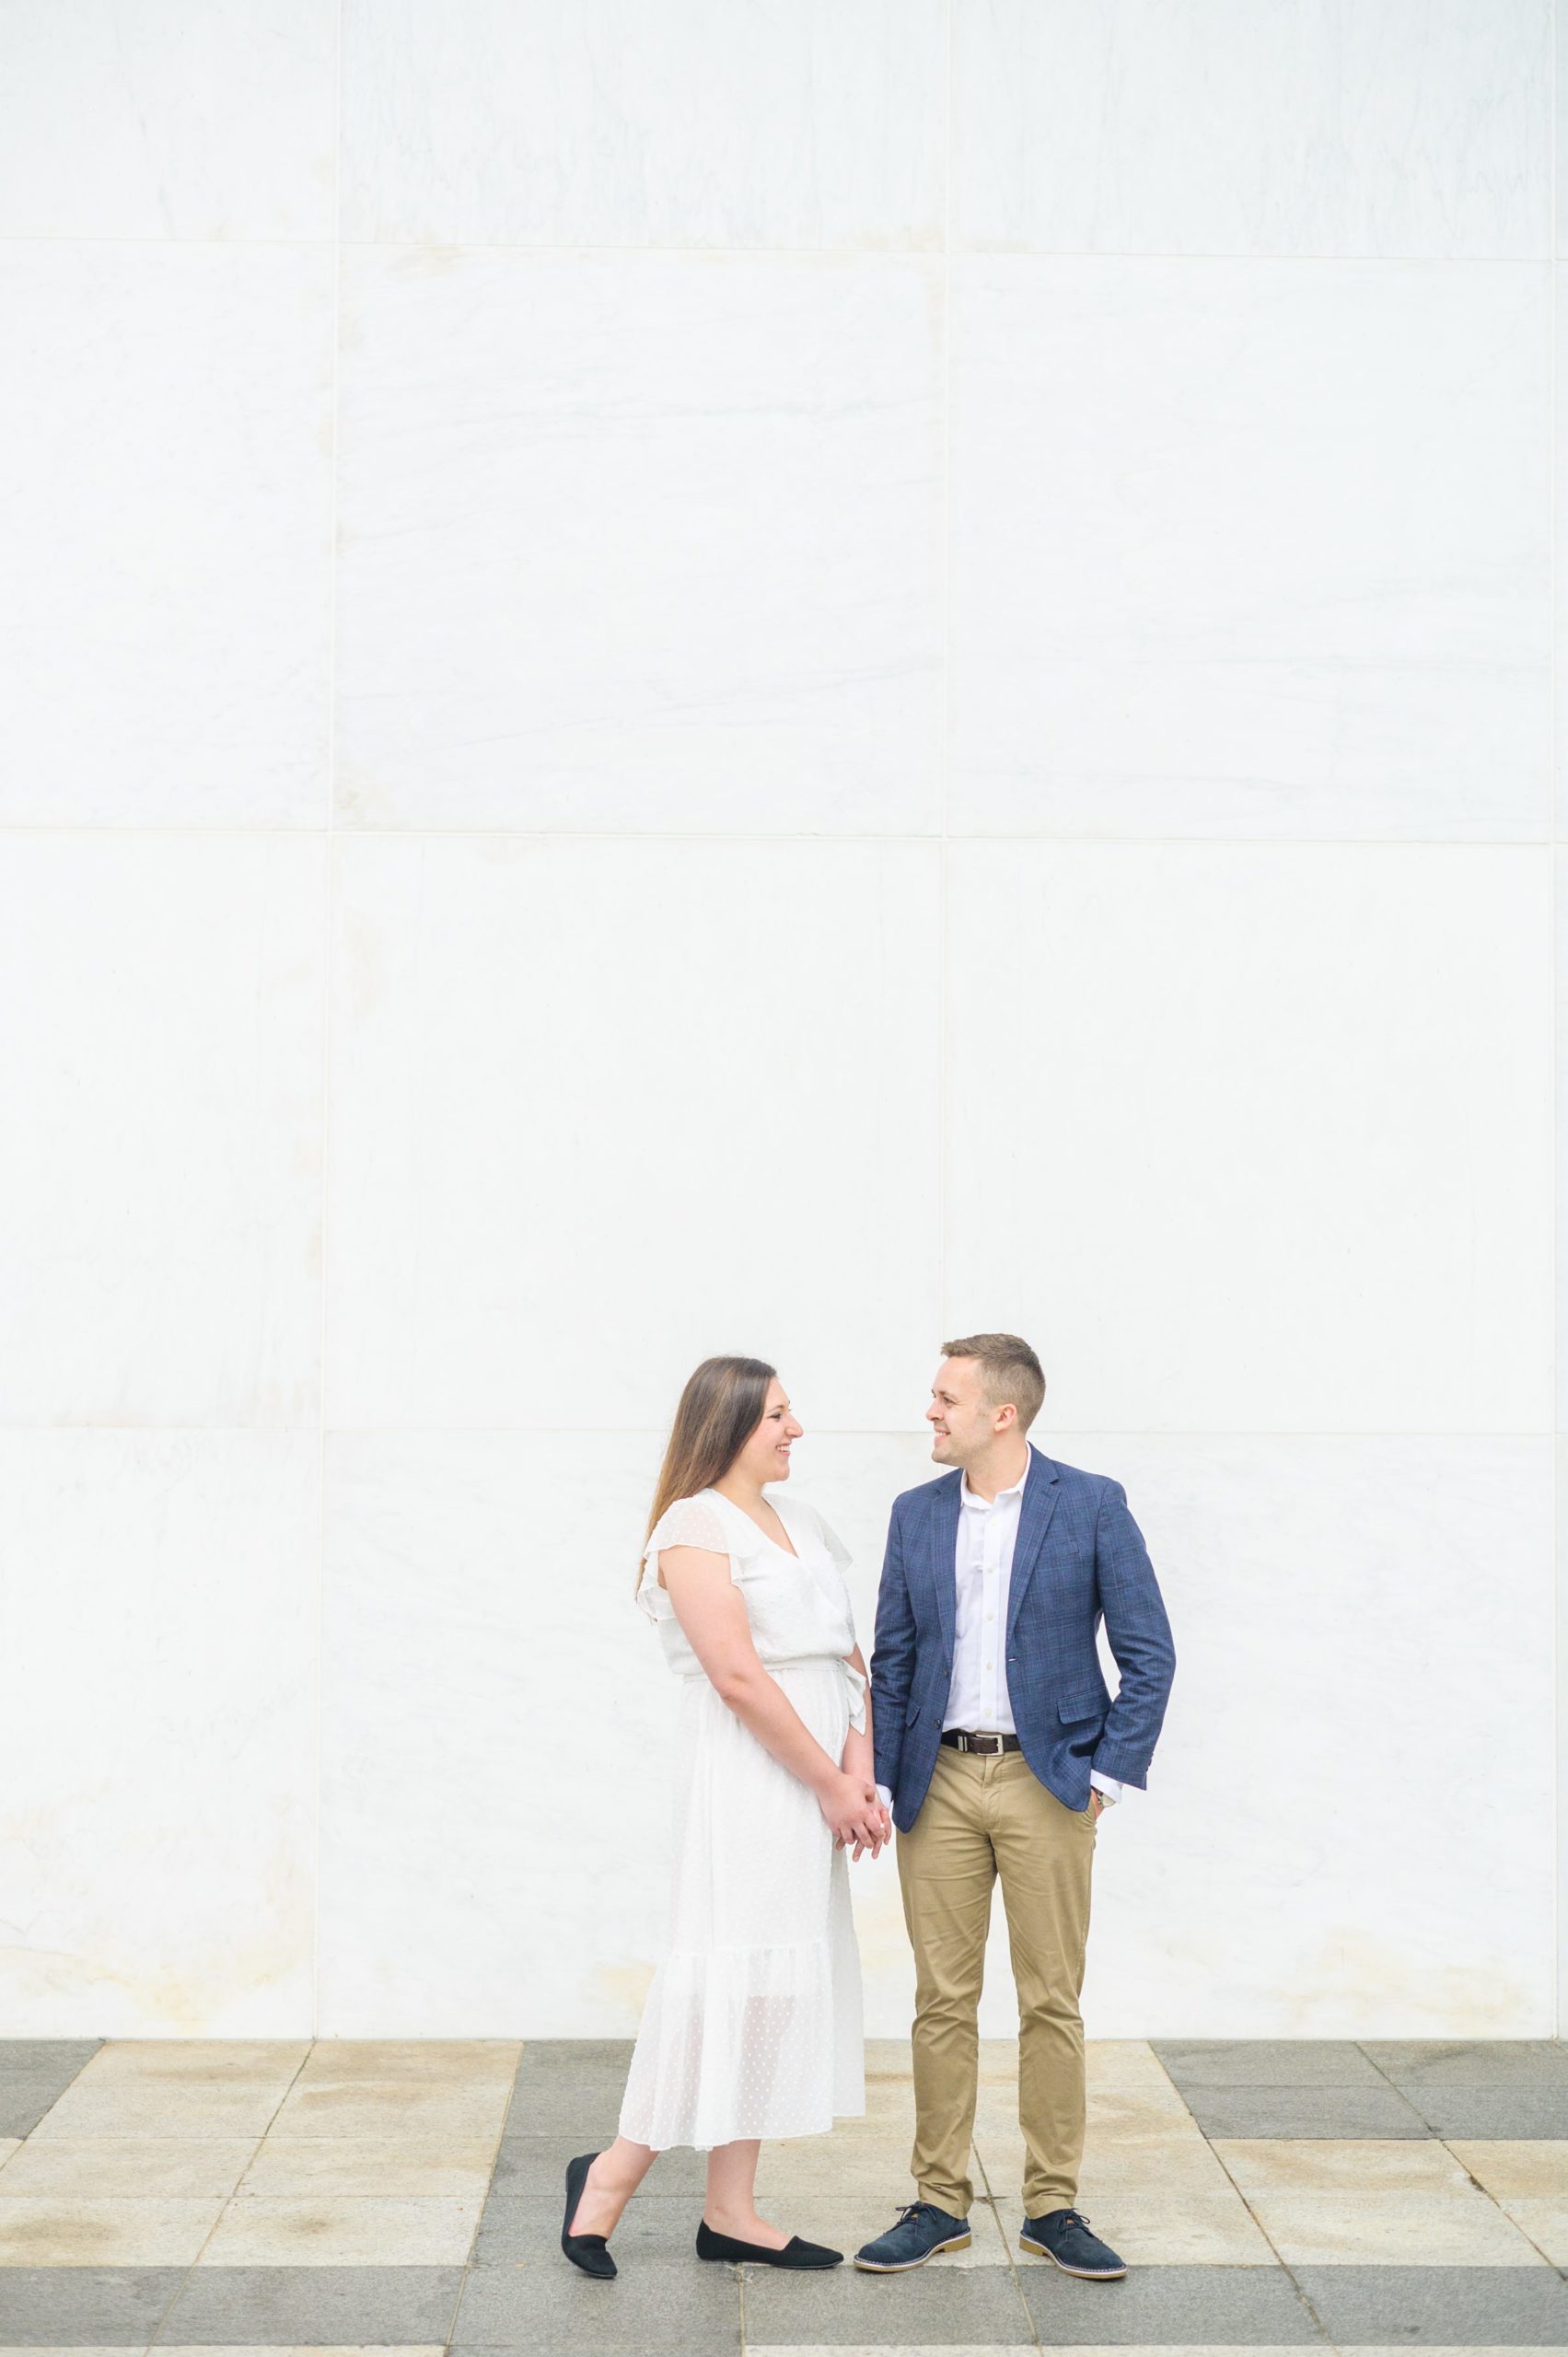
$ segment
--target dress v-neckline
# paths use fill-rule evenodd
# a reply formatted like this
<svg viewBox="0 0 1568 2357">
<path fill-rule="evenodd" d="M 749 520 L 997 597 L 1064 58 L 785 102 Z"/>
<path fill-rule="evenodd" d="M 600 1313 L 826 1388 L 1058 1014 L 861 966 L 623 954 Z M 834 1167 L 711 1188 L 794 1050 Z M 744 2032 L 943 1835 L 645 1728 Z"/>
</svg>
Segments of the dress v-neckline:
<svg viewBox="0 0 1568 2357">
<path fill-rule="evenodd" d="M 712 1493 L 721 1498 L 724 1503 L 752 1524 L 769 1544 L 790 1560 L 803 1564 L 803 1560 L 794 1543 L 787 1522 L 775 1504 L 772 1510 L 793 1542 L 788 1548 L 781 1547 L 762 1525 L 722 1492 L 714 1485 Z"/>
</svg>

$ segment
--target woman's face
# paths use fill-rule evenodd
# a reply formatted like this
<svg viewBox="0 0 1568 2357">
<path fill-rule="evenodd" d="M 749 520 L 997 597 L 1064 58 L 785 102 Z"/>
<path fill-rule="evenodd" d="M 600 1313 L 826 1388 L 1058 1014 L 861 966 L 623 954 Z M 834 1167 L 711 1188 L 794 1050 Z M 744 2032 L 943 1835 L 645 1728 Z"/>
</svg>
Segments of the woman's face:
<svg viewBox="0 0 1568 2357">
<path fill-rule="evenodd" d="M 793 1442 L 802 1434 L 803 1427 L 791 1412 L 788 1399 L 782 1384 L 776 1376 L 771 1379 L 761 1420 L 741 1450 L 737 1464 L 761 1484 L 787 1479 L 790 1471 L 790 1451 Z"/>
</svg>

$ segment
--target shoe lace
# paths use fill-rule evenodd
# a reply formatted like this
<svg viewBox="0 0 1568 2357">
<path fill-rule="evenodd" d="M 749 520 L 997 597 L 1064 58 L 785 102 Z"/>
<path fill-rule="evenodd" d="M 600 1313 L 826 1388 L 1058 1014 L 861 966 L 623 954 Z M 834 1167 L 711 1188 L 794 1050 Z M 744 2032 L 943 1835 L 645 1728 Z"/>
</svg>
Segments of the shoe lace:
<svg viewBox="0 0 1568 2357">
<path fill-rule="evenodd" d="M 912 2218 L 923 2213 L 935 2214 L 935 2205 L 924 2200 L 918 2200 L 901 2207 L 897 2223 L 900 2224 Z"/>
</svg>

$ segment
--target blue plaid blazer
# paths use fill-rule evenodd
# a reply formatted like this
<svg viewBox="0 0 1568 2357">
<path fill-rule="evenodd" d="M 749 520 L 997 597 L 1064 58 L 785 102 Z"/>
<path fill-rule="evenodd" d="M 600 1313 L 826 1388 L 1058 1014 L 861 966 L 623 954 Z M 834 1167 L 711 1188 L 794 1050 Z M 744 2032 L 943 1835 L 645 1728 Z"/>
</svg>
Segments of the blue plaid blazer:
<svg viewBox="0 0 1568 2357">
<path fill-rule="evenodd" d="M 1034 1775 L 1074 1813 L 1088 1807 L 1091 1769 L 1143 1788 L 1166 1710 L 1176 1662 L 1170 1629 L 1147 1549 L 1119 1481 L 1052 1460 L 1030 1444 L 1010 1582 L 1005 1655 L 1007 1689 L 1023 1754 Z M 870 1666 L 877 1779 L 892 1791 L 894 1825 L 908 1830 L 923 1804 L 935 1766 L 951 1684 L 956 1604 L 955 1560 L 962 1475 L 956 1469 L 897 1497 L 891 1513 Z M 1095 1641 L 1101 1616 L 1121 1678 L 1114 1701 L 1108 1692 Z"/>
</svg>

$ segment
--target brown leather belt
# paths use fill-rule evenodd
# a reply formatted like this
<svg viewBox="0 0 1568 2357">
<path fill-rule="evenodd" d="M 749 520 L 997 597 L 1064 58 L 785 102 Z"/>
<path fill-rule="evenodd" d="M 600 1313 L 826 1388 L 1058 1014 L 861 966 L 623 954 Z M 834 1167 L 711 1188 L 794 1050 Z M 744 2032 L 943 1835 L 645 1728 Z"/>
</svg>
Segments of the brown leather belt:
<svg viewBox="0 0 1568 2357">
<path fill-rule="evenodd" d="M 963 1752 L 992 1756 L 1022 1748 L 1017 1734 L 993 1732 L 972 1732 L 955 1728 L 944 1730 L 940 1737 L 941 1742 Z"/>
</svg>

